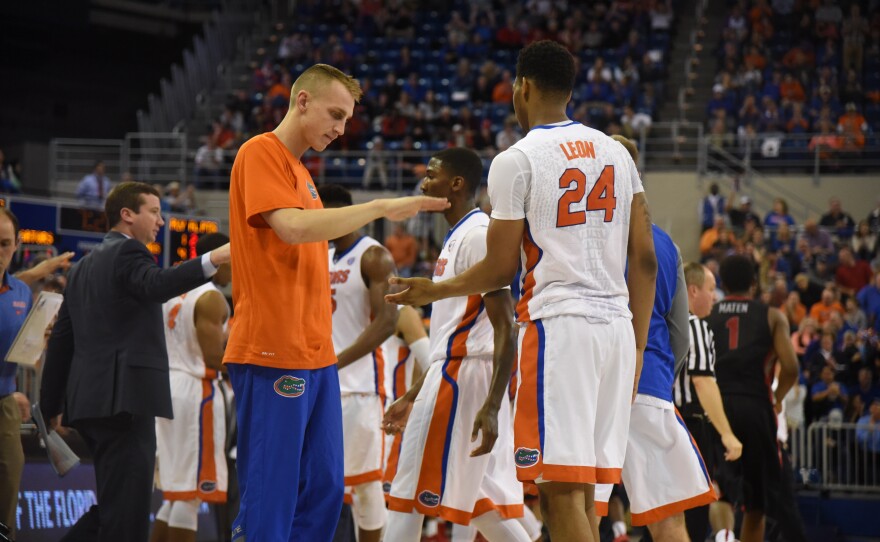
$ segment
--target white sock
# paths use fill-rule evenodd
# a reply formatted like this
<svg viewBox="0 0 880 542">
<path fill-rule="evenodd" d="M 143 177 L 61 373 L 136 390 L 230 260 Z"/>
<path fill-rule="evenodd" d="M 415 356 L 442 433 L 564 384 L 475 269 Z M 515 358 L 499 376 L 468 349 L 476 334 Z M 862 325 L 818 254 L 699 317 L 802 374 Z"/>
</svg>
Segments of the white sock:
<svg viewBox="0 0 880 542">
<path fill-rule="evenodd" d="M 457 524 L 453 524 L 452 529 L 452 542 L 474 542 L 477 534 L 477 529 L 473 524 L 466 526 Z"/>
<path fill-rule="evenodd" d="M 522 525 L 517 521 L 513 519 L 504 519 L 494 510 L 476 517 L 471 520 L 471 525 L 475 526 L 484 537 L 490 542 L 532 542 Z M 396 540 L 390 538 L 387 540 Z"/>
<path fill-rule="evenodd" d="M 423 514 L 415 513 L 403 513 L 389 510 L 387 519 L 385 535 L 385 540 L 389 540 L 404 542 L 419 542 L 421 535 L 421 528 L 424 518 Z"/>
<path fill-rule="evenodd" d="M 424 525 L 423 532 L 424 536 L 431 537 L 437 535 L 438 531 L 438 526 L 436 518 L 428 518 L 424 521 Z M 388 538 L 389 541 L 394 539 Z M 386 536 L 387 539 L 387 533 Z"/>
<path fill-rule="evenodd" d="M 619 536 L 623 535 L 627 533 L 627 527 L 624 521 L 615 521 L 612 525 L 613 534 L 615 538 Z"/>
<path fill-rule="evenodd" d="M 729 530 L 725 529 L 721 529 L 716 533 L 715 538 L 715 542 L 727 542 L 736 541 L 735 536 L 733 532 Z"/>
</svg>

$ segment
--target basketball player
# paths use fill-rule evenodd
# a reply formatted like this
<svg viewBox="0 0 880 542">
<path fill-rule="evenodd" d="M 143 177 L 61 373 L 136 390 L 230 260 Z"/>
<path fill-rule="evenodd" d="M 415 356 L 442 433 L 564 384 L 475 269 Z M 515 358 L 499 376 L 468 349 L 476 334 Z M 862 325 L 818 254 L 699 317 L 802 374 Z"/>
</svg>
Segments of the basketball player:
<svg viewBox="0 0 880 542">
<path fill-rule="evenodd" d="M 396 333 L 384 344 L 387 362 L 385 387 L 387 392 L 386 408 L 405 394 L 426 371 L 430 363 L 430 342 L 418 311 L 412 307 L 404 305 L 399 308 Z M 402 439 L 401 432 L 391 435 L 385 435 L 385 465 L 383 479 L 383 491 L 387 500 L 390 494 L 393 479 L 396 473 Z"/>
<path fill-rule="evenodd" d="M 699 452 L 671 401 L 676 361 L 687 357 L 687 315 L 684 279 L 678 249 L 667 234 L 657 226 L 653 225 L 653 239 L 658 265 L 655 297 L 643 367 L 636 398 L 632 407 L 626 452 L 622 475 L 630 501 L 633 526 L 647 525 L 653 540 L 660 542 L 676 542 L 687 540 L 683 511 L 715 500 L 715 493 Z M 607 512 L 607 505 L 611 492 L 611 485 L 601 485 L 596 488 L 597 509 L 602 516 Z M 636 161 L 638 155 L 635 145 L 624 138 L 617 139 Z M 674 303 L 678 292 L 680 303 Z"/>
<path fill-rule="evenodd" d="M 332 320 L 327 240 L 341 237 L 381 217 L 402 221 L 424 210 L 443 210 L 449 203 L 421 196 L 376 200 L 339 209 L 324 209 L 310 175 L 300 159 L 309 148 L 320 152 L 342 134 L 362 92 L 357 81 L 331 66 L 319 64 L 306 69 L 292 86 L 290 108 L 277 129 L 251 138 L 238 151 L 230 176 L 230 234 L 235 260 L 233 264 L 235 313 L 224 358 L 235 393 L 237 414 L 237 471 L 242 503 L 233 527 L 233 540 L 331 540 L 340 515 L 344 490 L 343 438 L 339 380 L 332 338 Z"/>
<path fill-rule="evenodd" d="M 710 476 L 716 476 L 716 466 L 720 460 L 735 461 L 742 455 L 742 445 L 731 430 L 715 377 L 715 347 L 713 334 L 706 322 L 702 319 L 709 315 L 716 300 L 716 281 L 712 272 L 702 264 L 690 262 L 684 267 L 689 307 L 690 347 L 687 365 L 675 382 L 675 401 L 690 432 L 702 453 Z M 698 541 L 704 540 L 711 524 L 717 542 L 727 542 L 734 539 L 734 509 L 723 492 L 723 499 L 707 505 L 685 511 L 686 526 L 691 540 Z"/>
<path fill-rule="evenodd" d="M 387 518 L 382 488 L 384 453 L 384 436 L 380 426 L 385 407 L 385 384 L 386 374 L 383 344 L 395 331 L 398 317 L 397 308 L 384 302 L 389 286 L 388 279 L 395 274 L 394 262 L 388 250 L 377 241 L 356 231 L 332 240 L 333 246 L 329 252 L 333 321 L 332 336 L 338 362 L 343 421 L 345 485 L 351 487 L 355 497 L 353 508 L 354 517 L 359 533 L 358 540 L 365 542 L 378 542 Z M 318 192 L 325 208 L 344 208 L 353 204 L 350 192 L 340 185 L 323 185 Z"/>
<path fill-rule="evenodd" d="M 715 337 L 716 359 L 715 371 L 724 409 L 733 432 L 743 445 L 742 459 L 730 465 L 722 461 L 721 470 L 731 470 L 737 480 L 745 510 L 740 535 L 741 542 L 760 542 L 764 540 L 765 519 L 764 513 L 768 505 L 768 497 L 781 482 L 781 468 L 776 436 L 776 409 L 781 409 L 782 399 L 797 379 L 798 366 L 789 335 L 789 325 L 784 313 L 752 299 L 755 280 L 755 269 L 749 258 L 733 254 L 722 261 L 720 275 L 726 298 L 714 306 L 706 321 Z M 775 394 L 771 388 L 776 362 L 781 365 Z"/>
<path fill-rule="evenodd" d="M 653 246 L 650 215 L 636 167 L 625 148 L 603 134 L 566 118 L 566 110 L 575 80 L 574 58 L 563 46 L 547 40 L 533 43 L 519 53 L 513 98 L 516 117 L 527 135 L 493 160 L 488 176 L 493 218 L 487 230 L 487 257 L 453 279 L 435 283 L 422 279 L 393 279 L 408 288 L 388 300 L 421 306 L 435 300 L 497 290 L 510 284 L 522 260 L 521 296 L 516 308 L 520 325 L 514 454 L 519 480 L 538 483 L 544 520 L 555 542 L 590 542 L 599 538 L 593 500 L 595 483 L 618 483 L 625 454 L 631 402 L 637 387 L 654 298 L 657 263 Z"/>
<path fill-rule="evenodd" d="M 159 484 L 163 492 L 163 503 L 156 516 L 151 539 L 155 542 L 192 542 L 196 540 L 198 511 L 201 502 L 226 503 L 227 480 L 225 407 L 218 383 L 226 339 L 226 324 L 231 309 L 218 287 L 226 287 L 231 281 L 231 264 L 222 264 L 210 282 L 163 304 L 165 335 L 169 360 L 171 395 L 174 419 L 156 418 L 157 453 L 159 469 Z M 230 242 L 225 235 L 217 233 L 204 236 L 196 243 L 196 251 L 199 256 Z"/>
<path fill-rule="evenodd" d="M 512 331 L 513 302 L 507 287 L 482 295 L 452 298 L 436 302 L 431 309 L 431 365 L 423 379 L 390 406 L 382 423 L 387 432 L 396 433 L 405 427 L 397 472 L 391 487 L 387 541 L 416 542 L 420 539 L 424 514 L 464 525 L 474 523 L 490 542 L 531 542 L 526 532 L 515 519 L 523 514 L 522 488 L 515 475 L 509 401 L 506 391 L 513 365 L 514 347 Z M 427 195 L 447 198 L 452 206 L 443 214 L 450 226 L 434 270 L 434 281 L 458 276 L 485 256 L 488 217 L 476 207 L 476 192 L 482 176 L 482 161 L 475 152 L 462 148 L 451 148 L 435 154 L 429 161 L 421 190 Z M 474 443 L 481 432 L 482 440 L 474 449 Z"/>
</svg>

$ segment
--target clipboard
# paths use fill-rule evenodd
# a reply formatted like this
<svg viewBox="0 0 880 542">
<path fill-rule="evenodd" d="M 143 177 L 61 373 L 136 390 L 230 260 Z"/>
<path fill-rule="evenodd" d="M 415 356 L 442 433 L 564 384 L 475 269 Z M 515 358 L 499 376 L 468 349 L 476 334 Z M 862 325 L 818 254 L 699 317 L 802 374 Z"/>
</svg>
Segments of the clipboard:
<svg viewBox="0 0 880 542">
<path fill-rule="evenodd" d="M 41 292 L 26 318 L 5 358 L 6 361 L 29 367 L 35 367 L 43 352 L 45 345 L 45 331 L 57 315 L 60 309 L 63 299 L 63 295 L 52 292 Z"/>
</svg>

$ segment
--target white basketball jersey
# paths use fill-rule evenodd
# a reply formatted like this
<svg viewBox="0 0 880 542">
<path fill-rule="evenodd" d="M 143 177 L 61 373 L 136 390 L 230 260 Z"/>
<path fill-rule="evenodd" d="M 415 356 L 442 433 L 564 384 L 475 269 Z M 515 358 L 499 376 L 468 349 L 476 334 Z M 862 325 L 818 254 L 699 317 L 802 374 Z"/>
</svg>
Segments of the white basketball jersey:
<svg viewBox="0 0 880 542">
<path fill-rule="evenodd" d="M 462 297 L 454 297 L 433 302 L 430 328 L 431 362 L 454 357 L 477 356 L 491 356 L 494 350 L 494 330 L 487 316 L 481 294 Z M 434 270 L 433 281 L 437 282 L 455 277 L 482 259 L 485 252 L 486 233 L 490 218 L 479 209 L 475 209 L 465 216 L 448 232 Z"/>
<path fill-rule="evenodd" d="M 368 288 L 361 273 L 361 262 L 363 254 L 372 246 L 383 246 L 379 242 L 367 236 L 363 236 L 344 252 L 337 254 L 335 247 L 329 250 L 330 264 L 331 294 L 333 299 L 332 334 L 334 348 L 337 354 L 350 346 L 370 323 L 372 319 Z M 341 393 L 374 393 L 385 396 L 385 379 L 384 354 L 381 347 L 374 352 L 363 357 L 339 370 L 340 387 Z"/>
<path fill-rule="evenodd" d="M 643 191 L 641 181 L 631 157 L 622 145 L 600 132 L 576 122 L 534 128 L 511 148 L 524 154 L 529 163 L 531 176 L 524 195 L 525 229 L 522 245 L 522 266 L 520 299 L 517 305 L 517 320 L 523 322 L 565 314 L 586 316 L 590 320 L 606 323 L 618 318 L 631 318 L 625 274 L 631 205 L 634 194 Z"/>
<path fill-rule="evenodd" d="M 405 341 L 396 335 L 392 335 L 382 346 L 384 352 L 385 366 L 385 389 L 390 401 L 395 400 L 404 394 L 412 385 L 413 370 L 415 364 L 414 355 Z"/>
<path fill-rule="evenodd" d="M 209 282 L 191 291 L 171 299 L 163 304 L 163 316 L 165 324 L 165 335 L 170 371 L 182 371 L 198 378 L 216 377 L 216 373 L 212 370 L 213 375 L 208 373 L 195 328 L 195 309 L 196 303 L 201 296 L 210 291 L 219 291 L 213 282 Z M 224 331 L 228 323 L 229 307 L 227 302 L 227 321 L 224 325 Z"/>
</svg>

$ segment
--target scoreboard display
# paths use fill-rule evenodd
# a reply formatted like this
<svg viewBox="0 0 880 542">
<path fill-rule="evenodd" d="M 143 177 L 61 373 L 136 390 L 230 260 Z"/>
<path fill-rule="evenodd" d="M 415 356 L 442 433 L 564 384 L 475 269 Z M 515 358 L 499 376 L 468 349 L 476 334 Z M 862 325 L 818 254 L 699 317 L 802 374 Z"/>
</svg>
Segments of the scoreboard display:
<svg viewBox="0 0 880 542">
<path fill-rule="evenodd" d="M 0 207 L 8 207 L 20 221 L 22 243 L 30 245 L 54 246 L 59 253 L 69 251 L 75 252 L 74 262 L 88 253 L 100 243 L 109 228 L 107 218 L 102 210 L 86 208 L 35 198 L 11 196 L 2 196 L 0 200 Z M 211 218 L 167 215 L 165 224 L 160 230 L 156 241 L 147 245 L 159 265 L 168 267 L 195 257 L 195 245 L 201 236 L 219 231 L 219 221 Z"/>
</svg>

